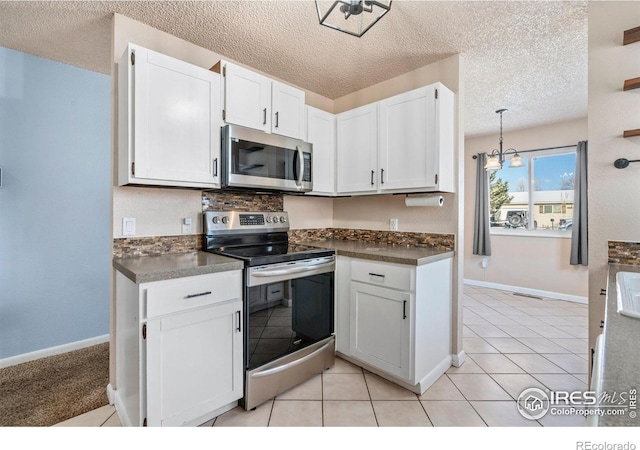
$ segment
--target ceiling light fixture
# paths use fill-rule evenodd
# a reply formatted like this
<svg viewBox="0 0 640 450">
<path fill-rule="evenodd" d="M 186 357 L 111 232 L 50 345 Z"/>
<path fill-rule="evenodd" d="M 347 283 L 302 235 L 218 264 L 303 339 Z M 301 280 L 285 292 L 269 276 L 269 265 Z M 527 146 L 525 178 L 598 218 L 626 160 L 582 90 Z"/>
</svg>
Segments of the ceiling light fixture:
<svg viewBox="0 0 640 450">
<path fill-rule="evenodd" d="M 512 148 L 503 151 L 502 119 L 502 114 L 508 109 L 500 109 L 494 112 L 500 114 L 500 126 L 499 149 L 494 149 L 491 154 L 484 168 L 489 171 L 492 170 L 498 170 L 502 168 L 502 166 L 505 161 L 508 152 L 513 152 L 514 156 L 511 159 L 509 166 L 511 168 L 524 167 L 524 162 L 516 150 Z"/>
<path fill-rule="evenodd" d="M 328 1 L 316 0 L 316 7 L 320 24 L 339 31 L 358 37 L 362 36 L 390 10 L 392 1 L 356 0 L 344 0 Z"/>
</svg>

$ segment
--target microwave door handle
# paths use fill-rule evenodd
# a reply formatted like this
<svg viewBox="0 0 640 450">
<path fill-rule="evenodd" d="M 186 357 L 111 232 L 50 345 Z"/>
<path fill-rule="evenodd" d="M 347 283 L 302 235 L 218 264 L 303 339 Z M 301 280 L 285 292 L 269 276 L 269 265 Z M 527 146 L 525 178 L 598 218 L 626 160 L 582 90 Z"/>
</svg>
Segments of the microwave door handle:
<svg viewBox="0 0 640 450">
<path fill-rule="evenodd" d="M 298 156 L 298 178 L 296 181 L 296 185 L 300 187 L 302 186 L 302 181 L 304 177 L 304 155 L 302 150 L 300 146 L 296 146 L 296 148 Z"/>
</svg>

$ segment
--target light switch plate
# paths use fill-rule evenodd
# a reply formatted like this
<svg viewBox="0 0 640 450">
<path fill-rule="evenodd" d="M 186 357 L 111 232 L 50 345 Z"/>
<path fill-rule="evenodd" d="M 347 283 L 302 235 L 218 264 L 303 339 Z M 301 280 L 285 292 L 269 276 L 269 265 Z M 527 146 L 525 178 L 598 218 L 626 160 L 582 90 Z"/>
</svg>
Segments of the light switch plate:
<svg viewBox="0 0 640 450">
<path fill-rule="evenodd" d="M 122 221 L 122 235 L 125 236 L 135 236 L 136 234 L 136 219 L 134 218 L 123 218 Z"/>
<path fill-rule="evenodd" d="M 389 227 L 390 231 L 398 231 L 398 219 L 396 218 L 391 218 L 389 222 Z"/>
</svg>

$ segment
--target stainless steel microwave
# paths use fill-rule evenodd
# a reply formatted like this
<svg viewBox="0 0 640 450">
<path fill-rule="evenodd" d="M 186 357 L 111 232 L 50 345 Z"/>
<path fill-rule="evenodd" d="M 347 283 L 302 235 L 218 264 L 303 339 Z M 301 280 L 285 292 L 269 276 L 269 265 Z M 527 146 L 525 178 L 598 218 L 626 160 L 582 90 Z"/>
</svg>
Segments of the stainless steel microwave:
<svg viewBox="0 0 640 450">
<path fill-rule="evenodd" d="M 303 141 L 234 125 L 227 125 L 222 128 L 222 163 L 221 180 L 222 188 L 245 188 L 274 191 L 302 193 L 312 191 L 312 145 Z"/>
</svg>

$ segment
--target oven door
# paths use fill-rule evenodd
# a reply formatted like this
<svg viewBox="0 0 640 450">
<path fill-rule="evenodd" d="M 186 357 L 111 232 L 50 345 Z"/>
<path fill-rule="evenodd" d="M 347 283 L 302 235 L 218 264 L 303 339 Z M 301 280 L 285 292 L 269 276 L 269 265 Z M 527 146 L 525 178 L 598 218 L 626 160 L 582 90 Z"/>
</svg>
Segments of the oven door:
<svg viewBox="0 0 640 450">
<path fill-rule="evenodd" d="M 247 368 L 252 369 L 330 337 L 334 330 L 334 256 L 254 267 L 247 269 L 247 290 L 245 308 L 248 315 Z"/>
<path fill-rule="evenodd" d="M 335 353 L 334 322 L 334 265 L 333 256 L 302 261 L 249 268 L 245 271 L 247 284 L 246 291 L 245 313 L 250 327 L 245 327 L 246 337 L 246 357 L 245 396 L 242 403 L 246 409 L 250 409 L 321 372 L 334 364 Z"/>
</svg>

